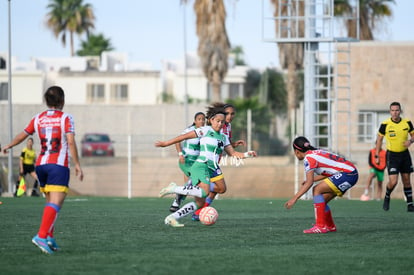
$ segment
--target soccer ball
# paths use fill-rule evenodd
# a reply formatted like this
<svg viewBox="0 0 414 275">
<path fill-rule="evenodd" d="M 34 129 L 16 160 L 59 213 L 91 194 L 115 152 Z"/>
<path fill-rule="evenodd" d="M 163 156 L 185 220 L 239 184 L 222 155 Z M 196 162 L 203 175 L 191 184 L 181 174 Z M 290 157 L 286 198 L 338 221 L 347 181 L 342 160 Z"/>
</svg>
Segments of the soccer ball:
<svg viewBox="0 0 414 275">
<path fill-rule="evenodd" d="M 216 209 L 212 207 L 208 206 L 209 207 L 205 207 L 200 211 L 199 218 L 200 222 L 205 225 L 214 225 L 218 217 L 218 213 Z"/>
</svg>

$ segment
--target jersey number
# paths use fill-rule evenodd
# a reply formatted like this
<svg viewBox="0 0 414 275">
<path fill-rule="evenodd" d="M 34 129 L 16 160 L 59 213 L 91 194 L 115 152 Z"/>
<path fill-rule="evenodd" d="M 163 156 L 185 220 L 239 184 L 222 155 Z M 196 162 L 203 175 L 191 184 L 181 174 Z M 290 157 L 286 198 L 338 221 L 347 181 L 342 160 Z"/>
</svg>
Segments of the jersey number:
<svg viewBox="0 0 414 275">
<path fill-rule="evenodd" d="M 42 146 L 41 153 L 39 154 L 43 155 L 47 153 L 45 152 L 49 152 L 51 154 L 60 152 L 59 151 L 59 149 L 61 144 L 60 139 L 56 138 L 49 139 L 45 138 L 42 138 L 41 141 Z M 49 150 L 47 149 L 50 148 Z"/>
</svg>

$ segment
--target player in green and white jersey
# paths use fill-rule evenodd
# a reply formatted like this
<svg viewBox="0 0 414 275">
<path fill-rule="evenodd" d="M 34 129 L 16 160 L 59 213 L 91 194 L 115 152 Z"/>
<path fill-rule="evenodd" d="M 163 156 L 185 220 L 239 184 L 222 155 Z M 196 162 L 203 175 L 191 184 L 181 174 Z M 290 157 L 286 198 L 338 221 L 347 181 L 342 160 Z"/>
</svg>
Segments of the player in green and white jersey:
<svg viewBox="0 0 414 275">
<path fill-rule="evenodd" d="M 218 163 L 220 154 L 224 151 L 229 155 L 243 159 L 247 157 L 255 157 L 257 152 L 251 151 L 243 153 L 235 151 L 226 135 L 221 132 L 225 119 L 225 114 L 222 108 L 218 109 L 210 108 L 207 113 L 207 126 L 196 129 L 192 132 L 187 133 L 167 141 L 159 141 L 155 143 L 155 147 L 164 147 L 172 145 L 191 138 L 200 137 L 200 155 L 194 163 L 190 171 L 191 175 L 192 185 L 188 186 L 177 186 L 174 182 L 160 191 L 160 197 L 170 194 L 174 194 L 188 195 L 196 197 L 196 202 L 192 202 L 185 204 L 182 208 L 166 217 L 165 223 L 174 227 L 180 227 L 185 226 L 176 220 L 192 213 L 204 204 L 204 200 L 214 189 L 214 183 L 210 180 L 214 177 L 218 177 L 222 176 Z"/>
<path fill-rule="evenodd" d="M 183 171 L 184 175 L 184 182 L 188 182 L 190 174 L 190 169 L 193 164 L 198 157 L 200 153 L 200 138 L 196 136 L 196 138 L 185 140 L 183 142 L 175 144 L 176 148 L 179 158 L 179 168 Z M 206 115 L 202 112 L 197 112 L 194 117 L 194 121 L 192 125 L 186 128 L 182 133 L 183 134 L 194 131 L 196 129 L 205 126 Z M 180 205 L 185 198 L 185 196 L 177 194 L 175 198 L 170 207 L 170 211 L 174 212 L 178 210 Z"/>
</svg>

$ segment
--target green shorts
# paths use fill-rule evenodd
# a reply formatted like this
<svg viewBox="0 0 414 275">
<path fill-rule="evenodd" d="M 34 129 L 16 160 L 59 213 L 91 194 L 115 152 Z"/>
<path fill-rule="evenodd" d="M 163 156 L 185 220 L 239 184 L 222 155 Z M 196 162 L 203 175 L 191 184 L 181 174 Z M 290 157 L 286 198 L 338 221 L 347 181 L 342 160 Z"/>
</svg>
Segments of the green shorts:
<svg viewBox="0 0 414 275">
<path fill-rule="evenodd" d="M 370 169 L 370 173 L 374 173 L 377 178 L 377 180 L 382 182 L 384 179 L 384 170 L 382 171 L 376 169 L 371 167 Z"/>
<path fill-rule="evenodd" d="M 179 160 L 178 164 L 179 162 L 179 167 L 186 176 L 189 177 L 190 175 L 190 171 L 191 167 L 194 163 L 194 161 L 189 161 L 186 159 L 185 158 L 185 163 L 181 163 Z"/>
<path fill-rule="evenodd" d="M 207 183 L 205 184 L 210 184 L 210 180 L 211 178 L 215 178 L 219 179 L 221 175 L 217 175 L 217 171 L 216 171 L 209 169 L 207 164 L 205 163 L 195 161 L 190 170 L 192 182 L 193 185 L 197 185 L 200 182 Z"/>
</svg>

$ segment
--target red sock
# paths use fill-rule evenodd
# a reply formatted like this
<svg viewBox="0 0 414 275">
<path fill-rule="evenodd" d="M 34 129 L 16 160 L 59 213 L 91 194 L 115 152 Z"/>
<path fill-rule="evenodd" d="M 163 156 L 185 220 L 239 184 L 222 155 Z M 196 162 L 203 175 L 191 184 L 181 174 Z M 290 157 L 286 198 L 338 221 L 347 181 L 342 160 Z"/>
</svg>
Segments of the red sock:
<svg viewBox="0 0 414 275">
<path fill-rule="evenodd" d="M 57 216 L 58 211 L 60 210 L 59 206 L 56 205 L 51 203 L 47 203 L 44 209 L 44 210 L 41 223 L 38 234 L 39 238 L 46 238 L 48 234 L 52 229 Z"/>
<path fill-rule="evenodd" d="M 330 228 L 336 227 L 334 222 L 333 219 L 331 212 L 331 210 L 329 210 L 325 212 L 326 226 Z"/>
<path fill-rule="evenodd" d="M 206 202 L 205 202 L 203 206 L 195 211 L 195 214 L 198 215 L 200 214 L 201 210 L 205 207 L 209 206 L 210 204 Z"/>
<path fill-rule="evenodd" d="M 316 226 L 321 227 L 325 227 L 326 225 L 325 211 L 326 203 L 324 202 L 320 202 L 322 203 L 314 203 L 315 216 L 316 222 Z"/>
<path fill-rule="evenodd" d="M 48 233 L 47 236 L 48 237 L 54 238 L 54 224 Z"/>
</svg>

